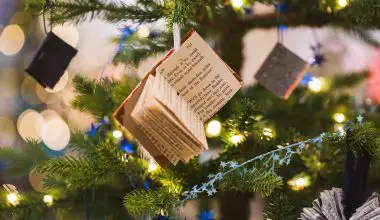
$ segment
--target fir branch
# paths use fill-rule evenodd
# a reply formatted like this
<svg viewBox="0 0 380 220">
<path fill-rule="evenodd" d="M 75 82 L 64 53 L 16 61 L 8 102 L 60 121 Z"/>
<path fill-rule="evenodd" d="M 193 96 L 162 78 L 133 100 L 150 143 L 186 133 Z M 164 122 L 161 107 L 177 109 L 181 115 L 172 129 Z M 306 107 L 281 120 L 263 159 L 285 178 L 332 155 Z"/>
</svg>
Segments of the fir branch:
<svg viewBox="0 0 380 220">
<path fill-rule="evenodd" d="M 138 66 L 141 61 L 149 57 L 162 53 L 166 52 L 172 48 L 172 35 L 167 32 L 163 32 L 156 37 L 152 39 L 148 38 L 141 38 L 136 33 L 126 39 L 125 42 L 121 42 L 123 49 L 118 52 L 114 58 L 114 62 L 119 63 L 124 63 L 133 65 Z"/>
<path fill-rule="evenodd" d="M 10 148 L 5 147 L 0 149 L 0 160 L 5 161 L 6 165 L 5 171 L 14 175 L 28 174 L 34 167 L 39 165 L 43 163 L 49 159 L 45 154 L 42 148 L 37 141 L 32 140 L 28 140 L 26 147 L 22 150 L 17 150 Z"/>
<path fill-rule="evenodd" d="M 377 131 L 373 122 L 362 122 L 364 123 L 359 123 L 348 125 L 346 139 L 347 137 L 347 145 L 350 151 L 352 151 L 356 156 L 366 151 L 373 156 L 380 156 L 380 139 L 378 135 Z"/>
<path fill-rule="evenodd" d="M 123 101 L 122 97 L 127 97 L 133 89 L 135 87 L 136 79 L 132 77 L 126 77 L 119 81 L 107 80 L 99 81 L 91 79 L 81 76 L 76 76 L 73 80 L 74 89 L 77 94 L 75 98 L 72 102 L 72 107 L 84 112 L 90 113 L 94 116 L 99 120 L 106 116 L 112 115 L 113 113 L 121 103 Z"/>
<path fill-rule="evenodd" d="M 278 190 L 275 191 L 275 192 L 271 194 L 268 198 L 265 199 L 265 203 L 264 207 L 263 214 L 266 219 L 279 220 L 287 220 L 296 219 L 296 217 L 294 213 L 293 212 L 294 208 L 290 201 L 288 199 L 287 195 L 282 192 Z"/>
<path fill-rule="evenodd" d="M 236 170 L 232 172 L 225 176 L 219 187 L 223 191 L 253 192 L 259 193 L 265 197 L 269 196 L 274 190 L 282 186 L 283 182 L 282 183 L 282 178 L 272 173 L 265 170 L 257 169 L 253 168 L 251 171 L 245 170 Z"/>
<path fill-rule="evenodd" d="M 179 202 L 179 196 L 171 192 L 164 188 L 160 189 L 155 191 L 151 190 L 147 191 L 143 190 L 137 190 L 127 194 L 124 199 L 124 205 L 127 209 L 130 214 L 134 216 L 142 216 L 149 217 L 157 216 L 160 214 L 168 215 L 172 210 Z"/>
<path fill-rule="evenodd" d="M 141 23 L 156 21 L 164 16 L 166 12 L 165 6 L 158 1 L 152 1 L 140 0 L 136 5 L 130 5 L 120 2 L 113 2 L 102 0 L 71 0 L 67 1 L 63 0 L 25 0 L 26 6 L 28 10 L 35 11 L 42 14 L 46 7 L 46 12 L 52 22 L 61 24 L 70 21 L 77 23 L 87 20 L 91 20 L 96 17 L 111 22 L 131 21 Z"/>
</svg>

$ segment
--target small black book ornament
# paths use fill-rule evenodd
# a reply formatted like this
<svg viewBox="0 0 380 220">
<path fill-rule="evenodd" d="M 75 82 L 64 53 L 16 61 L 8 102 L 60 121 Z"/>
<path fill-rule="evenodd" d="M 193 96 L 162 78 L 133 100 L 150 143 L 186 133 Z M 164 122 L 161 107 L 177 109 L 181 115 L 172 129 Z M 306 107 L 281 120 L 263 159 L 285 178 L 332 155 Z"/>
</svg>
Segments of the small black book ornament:
<svg viewBox="0 0 380 220">
<path fill-rule="evenodd" d="M 69 64 L 72 59 L 78 52 L 75 48 L 68 44 L 53 33 L 53 32 L 49 32 L 34 57 L 31 63 L 26 70 L 29 74 L 39 82 L 44 88 L 47 87 L 53 89 L 64 73 Z"/>
</svg>

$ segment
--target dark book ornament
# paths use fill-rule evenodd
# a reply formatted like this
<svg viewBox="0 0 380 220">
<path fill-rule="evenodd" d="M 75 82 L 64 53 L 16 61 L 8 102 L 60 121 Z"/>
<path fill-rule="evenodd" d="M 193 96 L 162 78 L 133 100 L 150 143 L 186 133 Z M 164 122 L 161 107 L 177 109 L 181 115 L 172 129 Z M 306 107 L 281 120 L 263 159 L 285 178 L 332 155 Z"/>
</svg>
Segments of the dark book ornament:
<svg viewBox="0 0 380 220">
<path fill-rule="evenodd" d="M 29 74 L 39 82 L 44 88 L 47 87 L 53 89 L 64 73 L 69 64 L 73 57 L 77 54 L 77 50 L 58 37 L 53 32 L 49 32 L 34 57 L 32 61 L 26 70 Z"/>
<path fill-rule="evenodd" d="M 264 87 L 278 96 L 282 98 L 287 99 L 291 94 L 306 72 L 308 68 L 308 64 L 302 59 L 278 42 L 264 62 L 260 68 L 254 78 Z"/>
</svg>

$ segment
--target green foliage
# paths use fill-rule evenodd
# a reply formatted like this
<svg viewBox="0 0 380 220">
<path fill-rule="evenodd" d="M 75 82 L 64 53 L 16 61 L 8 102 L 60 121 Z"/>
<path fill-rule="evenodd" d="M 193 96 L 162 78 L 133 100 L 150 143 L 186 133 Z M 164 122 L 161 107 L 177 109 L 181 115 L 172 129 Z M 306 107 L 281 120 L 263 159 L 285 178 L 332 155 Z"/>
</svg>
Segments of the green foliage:
<svg viewBox="0 0 380 220">
<path fill-rule="evenodd" d="M 279 220 L 287 220 L 296 219 L 296 217 L 293 212 L 294 207 L 293 206 L 285 193 L 280 191 L 281 190 L 276 190 L 275 192 L 271 194 L 271 196 L 265 199 L 265 203 L 264 207 L 263 214 L 266 219 Z"/>
<path fill-rule="evenodd" d="M 223 125 L 222 139 L 226 147 L 231 146 L 236 146 L 230 142 L 231 136 L 236 135 L 240 135 L 245 138 L 251 135 L 255 132 L 258 132 L 259 128 L 258 124 L 259 120 L 262 116 L 262 113 L 260 109 L 253 100 L 246 98 L 241 98 L 243 99 L 236 100 L 232 105 L 235 107 L 231 109 L 230 117 Z"/>
<path fill-rule="evenodd" d="M 173 43 L 173 39 L 172 34 L 164 32 L 159 34 L 158 36 L 152 39 L 148 38 L 142 38 L 135 34 L 127 38 L 122 44 L 123 50 L 119 51 L 114 58 L 114 62 L 121 63 L 132 64 L 130 65 L 138 66 L 141 61 L 151 56 L 157 55 L 165 52 L 172 48 Z M 120 41 L 117 39 L 118 43 Z"/>
<path fill-rule="evenodd" d="M 136 84 L 137 80 L 131 77 L 122 79 L 120 83 L 112 80 L 105 80 L 101 81 L 87 78 L 77 75 L 73 80 L 74 87 L 77 94 L 75 98 L 72 103 L 72 107 L 84 112 L 90 113 L 98 119 L 102 119 L 104 116 L 108 116 L 112 115 L 114 111 L 118 108 L 121 103 L 130 93 L 134 88 Z"/>
<path fill-rule="evenodd" d="M 42 13 L 46 7 L 46 12 L 53 23 L 57 23 L 61 24 L 69 21 L 77 23 L 90 19 L 91 20 L 96 17 L 111 22 L 133 21 L 140 23 L 151 22 L 156 21 L 164 16 L 165 12 L 165 6 L 158 1 L 143 0 L 139 0 L 137 4 L 133 5 L 128 5 L 124 3 L 115 1 L 115 2 L 99 0 L 71 0 L 67 1 L 63 0 L 25 0 L 27 9 L 34 11 L 40 12 Z"/>
<path fill-rule="evenodd" d="M 127 194 L 124 199 L 124 205 L 133 216 L 139 216 L 152 217 L 156 216 L 160 213 L 166 215 L 170 213 L 173 208 L 179 203 L 179 197 L 171 192 L 167 189 L 161 188 L 162 189 L 145 191 L 146 190 L 136 190 L 132 192 Z"/>
<path fill-rule="evenodd" d="M 14 175 L 27 175 L 34 167 L 39 165 L 45 162 L 49 158 L 45 154 L 41 145 L 37 141 L 29 140 L 23 150 L 16 150 L 8 147 L 0 148 L 0 160 L 6 162 L 7 166 L 6 173 Z"/>
<path fill-rule="evenodd" d="M 347 145 L 350 151 L 352 151 L 355 155 L 359 155 L 365 152 L 367 152 L 372 155 L 378 157 L 380 152 L 380 141 L 379 134 L 376 129 L 374 122 L 365 122 L 363 123 L 358 123 L 350 125 L 347 130 Z"/>
<path fill-rule="evenodd" d="M 265 197 L 269 196 L 274 190 L 282 186 L 282 179 L 278 176 L 269 171 L 254 168 L 253 169 L 245 172 L 240 170 L 236 170 L 226 175 L 221 183 L 219 187 L 222 191 L 250 192 L 259 193 Z"/>
</svg>

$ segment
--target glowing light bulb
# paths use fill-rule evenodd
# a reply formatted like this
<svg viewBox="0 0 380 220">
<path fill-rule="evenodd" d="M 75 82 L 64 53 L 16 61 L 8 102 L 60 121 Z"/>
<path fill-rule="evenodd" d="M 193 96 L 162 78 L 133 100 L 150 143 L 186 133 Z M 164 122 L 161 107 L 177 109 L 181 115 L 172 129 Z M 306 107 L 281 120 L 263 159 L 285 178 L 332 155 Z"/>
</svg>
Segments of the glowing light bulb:
<svg viewBox="0 0 380 220">
<path fill-rule="evenodd" d="M 44 195 L 43 200 L 43 202 L 47 204 L 49 206 L 53 204 L 53 197 L 50 195 Z"/>
<path fill-rule="evenodd" d="M 232 0 L 231 2 L 233 7 L 237 8 L 241 8 L 242 7 L 244 3 L 243 0 Z"/>
<path fill-rule="evenodd" d="M 219 136 L 221 131 L 222 126 L 220 122 L 216 120 L 214 120 L 210 121 L 207 125 L 206 130 L 207 136 L 212 137 Z"/>
<path fill-rule="evenodd" d="M 121 138 L 123 135 L 122 131 L 118 130 L 114 130 L 116 131 L 113 131 L 113 137 L 117 139 Z"/>
<path fill-rule="evenodd" d="M 322 83 L 322 81 L 320 79 L 313 77 L 311 81 L 308 84 L 309 91 L 310 89 L 313 92 L 317 93 L 321 91 Z"/>
<path fill-rule="evenodd" d="M 233 144 L 238 144 L 242 142 L 244 138 L 243 137 L 242 135 L 234 135 L 230 137 L 230 142 Z"/>
<path fill-rule="evenodd" d="M 264 128 L 263 131 L 263 135 L 268 137 L 271 138 L 274 136 L 273 131 L 271 128 Z"/>
<path fill-rule="evenodd" d="M 304 188 L 306 186 L 307 182 L 305 178 L 299 178 L 295 180 L 295 186 L 300 188 Z"/>
<path fill-rule="evenodd" d="M 19 195 L 16 193 L 10 193 L 8 194 L 7 195 L 7 199 L 8 203 L 9 203 L 14 206 L 17 206 L 19 204 L 20 200 Z"/>
<path fill-rule="evenodd" d="M 338 127 L 337 125 L 337 130 L 340 136 L 344 136 L 346 134 L 345 130 L 343 126 L 339 125 Z"/>
<path fill-rule="evenodd" d="M 302 190 L 307 187 L 311 184 L 310 177 L 308 176 L 303 176 L 301 177 L 297 177 L 288 181 L 288 183 L 294 191 Z"/>
<path fill-rule="evenodd" d="M 336 122 L 341 123 L 345 121 L 346 120 L 346 116 L 342 113 L 335 113 L 333 116 L 333 118 Z"/>
<path fill-rule="evenodd" d="M 138 29 L 137 33 L 139 37 L 143 38 L 147 38 L 149 36 L 150 32 L 149 28 L 147 26 L 143 25 L 144 26 L 140 26 Z"/>
<path fill-rule="evenodd" d="M 348 4 L 348 0 L 338 0 L 338 2 L 337 2 L 339 6 L 339 7 L 343 8 L 347 6 Z"/>
<path fill-rule="evenodd" d="M 157 170 L 158 168 L 157 164 L 153 161 L 151 161 L 148 168 L 148 172 L 153 172 Z"/>
</svg>

